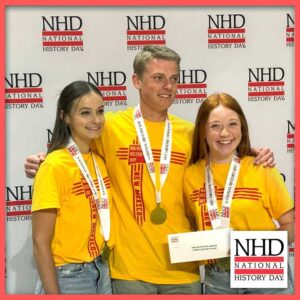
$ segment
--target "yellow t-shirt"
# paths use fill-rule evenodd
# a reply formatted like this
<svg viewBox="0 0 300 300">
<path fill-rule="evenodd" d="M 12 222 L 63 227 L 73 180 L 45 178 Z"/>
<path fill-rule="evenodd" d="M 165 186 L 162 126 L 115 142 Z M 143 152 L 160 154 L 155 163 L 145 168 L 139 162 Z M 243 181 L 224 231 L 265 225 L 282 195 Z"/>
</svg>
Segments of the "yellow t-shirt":
<svg viewBox="0 0 300 300">
<path fill-rule="evenodd" d="M 171 264 L 168 250 L 167 237 L 170 233 L 186 232 L 191 230 L 190 225 L 186 216 L 183 202 L 182 185 L 183 175 L 189 161 L 193 124 L 171 115 L 169 117 L 173 127 L 173 135 L 170 170 L 162 190 L 162 196 L 161 207 L 167 211 L 167 220 L 161 225 L 154 225 L 150 219 L 150 214 L 156 206 L 155 197 L 155 190 L 146 166 L 138 140 L 133 120 L 133 107 L 126 110 L 115 113 L 107 113 L 105 127 L 101 137 L 102 141 L 96 140 L 96 146 L 99 152 L 104 156 L 109 176 L 115 191 L 114 200 L 117 219 L 114 224 L 118 221 L 115 247 L 111 257 L 111 274 L 112 278 L 128 280 L 140 280 L 152 283 L 163 284 L 181 284 L 194 282 L 199 280 L 199 273 L 198 264 L 192 263 Z M 155 170 L 159 173 L 158 168 L 165 122 L 158 123 L 145 121 L 155 162 Z"/>
<path fill-rule="evenodd" d="M 248 156 L 241 159 L 241 164 L 240 171 L 232 201 L 230 213 L 230 227 L 236 230 L 275 230 L 275 225 L 272 219 L 277 220 L 281 215 L 294 208 L 294 202 L 288 192 L 281 175 L 276 168 L 265 168 L 262 166 L 257 166 L 253 165 L 253 157 Z M 205 160 L 201 160 L 188 167 L 184 176 L 184 198 L 187 204 L 188 210 L 188 214 L 196 217 L 198 230 L 208 230 L 212 229 L 207 210 L 205 188 Z M 211 163 L 211 167 L 213 175 L 216 195 L 218 203 L 219 212 L 221 211 L 222 199 L 225 184 L 230 164 L 219 164 Z"/>
<path fill-rule="evenodd" d="M 97 209 L 93 200 L 93 196 L 88 184 L 82 175 L 79 168 L 67 150 L 64 148 L 50 153 L 40 167 L 35 178 L 32 205 L 32 212 L 45 209 L 53 208 L 57 208 L 57 213 L 54 236 L 51 244 L 55 265 L 60 266 L 69 263 L 77 263 L 90 262 L 96 257 L 100 255 L 104 240 L 100 232 L 100 224 Z M 102 159 L 98 155 L 93 153 L 106 186 L 109 198 L 111 198 L 111 188 L 105 165 Z M 87 165 L 97 187 L 98 183 L 94 167 L 91 153 L 82 155 Z"/>
</svg>

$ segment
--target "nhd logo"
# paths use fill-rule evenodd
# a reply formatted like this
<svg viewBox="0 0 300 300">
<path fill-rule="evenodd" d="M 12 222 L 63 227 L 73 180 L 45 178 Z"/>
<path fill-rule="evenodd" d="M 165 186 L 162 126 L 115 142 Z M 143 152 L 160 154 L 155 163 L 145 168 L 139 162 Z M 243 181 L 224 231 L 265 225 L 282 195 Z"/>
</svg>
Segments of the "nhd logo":
<svg viewBox="0 0 300 300">
<path fill-rule="evenodd" d="M 208 48 L 213 49 L 222 48 L 220 49 L 229 48 L 246 48 L 245 40 L 245 27 L 244 29 L 245 21 L 245 17 L 240 14 L 227 14 L 229 15 L 222 14 L 213 16 L 208 14 Z"/>
<path fill-rule="evenodd" d="M 159 15 L 150 15 L 148 16 L 135 16 L 133 17 L 127 16 L 127 50 L 141 50 L 144 45 L 151 44 L 165 45 L 166 43 L 165 37 L 166 31 L 165 33 L 164 27 L 166 22 L 164 17 Z"/>
<path fill-rule="evenodd" d="M 22 186 L 6 187 L 6 221 L 26 221 L 31 220 L 31 213 L 32 193 L 33 189 L 32 184 L 28 186 Z"/>
<path fill-rule="evenodd" d="M 279 67 L 270 67 L 264 68 L 248 69 L 248 101 L 284 101 L 285 99 L 285 89 L 284 91 L 285 81 L 284 83 L 285 72 L 283 68 Z"/>
<path fill-rule="evenodd" d="M 287 231 L 232 231 L 230 239 L 231 241 L 231 265 L 230 269 L 231 283 L 230 288 L 287 288 L 287 282 L 288 249 L 287 238 Z"/>
<path fill-rule="evenodd" d="M 287 14 L 286 25 L 286 46 L 289 47 L 294 47 L 294 20 L 290 14 Z"/>
<path fill-rule="evenodd" d="M 178 84 L 176 97 L 173 104 L 183 104 L 202 103 L 207 95 L 207 84 L 205 83 L 207 76 L 206 70 L 201 69 L 192 69 L 188 70 L 180 70 L 179 84 Z"/>
<path fill-rule="evenodd" d="M 295 131 L 295 127 L 294 123 L 292 123 L 289 119 L 287 122 L 287 152 L 290 153 L 294 153 L 295 147 L 295 142 L 294 138 Z"/>
<path fill-rule="evenodd" d="M 7 109 L 34 108 L 43 108 L 43 98 L 42 91 L 43 93 L 42 82 L 42 78 L 41 74 L 37 73 L 9 73 L 5 78 L 6 87 L 5 90 L 5 101 Z"/>
<path fill-rule="evenodd" d="M 43 51 L 53 52 L 57 51 L 59 52 L 63 51 L 68 52 L 69 50 L 74 51 L 84 51 L 83 44 L 83 32 L 81 29 L 83 24 L 82 19 L 78 16 L 54 16 L 48 17 L 42 16 L 42 39 Z"/>
<path fill-rule="evenodd" d="M 104 98 L 105 106 L 127 106 L 127 96 L 126 75 L 123 71 L 113 71 L 105 72 L 101 72 L 96 72 L 92 73 L 87 71 L 87 76 L 88 76 L 87 80 L 92 83 L 96 85 L 102 93 Z"/>
</svg>

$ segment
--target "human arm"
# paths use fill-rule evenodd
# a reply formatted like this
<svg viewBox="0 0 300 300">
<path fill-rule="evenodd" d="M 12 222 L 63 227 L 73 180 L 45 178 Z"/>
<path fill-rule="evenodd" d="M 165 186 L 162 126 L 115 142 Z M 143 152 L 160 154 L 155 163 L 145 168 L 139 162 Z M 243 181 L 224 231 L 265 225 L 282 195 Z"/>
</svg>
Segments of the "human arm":
<svg viewBox="0 0 300 300">
<path fill-rule="evenodd" d="M 191 171 L 189 168 L 187 171 L 186 169 L 183 179 L 183 202 L 184 206 L 185 214 L 189 222 L 191 231 L 195 231 L 199 230 L 195 214 L 193 210 L 193 204 L 190 199 L 190 194 L 194 187 L 193 176 L 190 175 Z"/>
<path fill-rule="evenodd" d="M 278 230 L 287 231 L 288 233 L 288 242 L 289 244 L 294 242 L 294 219 L 295 221 L 294 214 L 294 209 L 291 209 L 285 213 L 277 220 L 280 226 L 278 229 Z"/>
<path fill-rule="evenodd" d="M 43 162 L 45 160 L 46 154 L 41 152 L 40 153 L 31 155 L 27 157 L 24 165 L 25 171 L 26 176 L 29 178 L 34 178 L 39 167 L 42 161 Z"/>
<path fill-rule="evenodd" d="M 294 241 L 294 222 L 295 220 L 294 215 L 294 211 L 295 201 L 291 196 L 287 187 L 281 174 L 277 168 L 261 168 L 264 172 L 265 176 L 266 188 L 267 193 L 268 191 L 268 196 L 266 199 L 265 205 L 268 209 L 269 213 L 273 220 L 276 220 L 276 226 L 278 230 L 288 230 L 288 242 L 291 243 Z"/>
<path fill-rule="evenodd" d="M 46 294 L 59 294 L 59 289 L 57 281 L 55 266 L 51 249 L 51 243 L 53 238 L 55 226 L 56 214 L 56 209 L 45 209 L 32 212 L 32 220 L 33 250 L 37 266 L 38 272 L 44 288 Z"/>
<path fill-rule="evenodd" d="M 190 207 L 189 203 L 188 203 L 189 201 L 186 195 L 184 193 L 183 197 L 184 201 L 185 214 L 189 222 L 190 226 L 190 230 L 193 231 L 197 231 L 198 229 L 197 222 L 192 210 Z"/>
<path fill-rule="evenodd" d="M 252 162 L 256 165 L 264 164 L 262 165 L 265 167 L 274 167 L 276 163 L 275 162 L 274 155 L 270 148 L 265 147 L 263 148 L 251 148 L 251 149 L 255 156 L 256 154 L 254 161 Z"/>
</svg>

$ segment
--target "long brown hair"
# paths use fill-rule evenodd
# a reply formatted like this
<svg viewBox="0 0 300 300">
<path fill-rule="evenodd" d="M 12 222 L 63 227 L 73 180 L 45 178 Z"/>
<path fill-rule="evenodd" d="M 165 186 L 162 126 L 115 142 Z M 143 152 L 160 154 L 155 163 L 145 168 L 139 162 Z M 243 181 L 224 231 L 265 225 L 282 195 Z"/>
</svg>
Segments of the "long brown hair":
<svg viewBox="0 0 300 300">
<path fill-rule="evenodd" d="M 190 162 L 191 164 L 196 162 L 197 160 L 206 158 L 209 152 L 209 149 L 206 141 L 205 136 L 206 125 L 211 111 L 220 105 L 232 110 L 238 114 L 241 124 L 241 130 L 242 136 L 241 141 L 237 148 L 238 155 L 241 157 L 248 155 L 255 155 L 252 151 L 249 137 L 249 133 L 247 121 L 242 109 L 237 100 L 234 99 L 231 95 L 224 93 L 214 93 L 207 97 L 207 98 L 200 106 L 197 115 L 195 123 L 195 128 L 193 136 L 192 147 L 192 152 Z"/>
<path fill-rule="evenodd" d="M 48 154 L 55 150 L 62 148 L 66 145 L 71 134 L 69 128 L 65 122 L 64 117 L 69 114 L 74 103 L 74 101 L 88 94 L 93 92 L 99 95 L 103 98 L 102 94 L 96 86 L 86 81 L 74 81 L 65 87 L 62 91 L 59 98 L 57 103 L 56 118 L 55 122 L 52 136 L 49 147 L 47 152 Z"/>
</svg>

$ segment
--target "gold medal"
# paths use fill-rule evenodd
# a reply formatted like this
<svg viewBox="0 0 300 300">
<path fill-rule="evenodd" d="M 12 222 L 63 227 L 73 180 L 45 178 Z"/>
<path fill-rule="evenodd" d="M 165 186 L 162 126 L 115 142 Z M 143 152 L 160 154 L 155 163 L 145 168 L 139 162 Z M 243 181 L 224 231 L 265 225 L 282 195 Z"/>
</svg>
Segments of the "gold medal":
<svg viewBox="0 0 300 300">
<path fill-rule="evenodd" d="M 216 263 L 218 267 L 220 270 L 221 271 L 229 271 L 230 269 L 230 257 L 224 257 L 216 260 L 218 261 Z"/>
<path fill-rule="evenodd" d="M 107 261 L 109 258 L 110 253 L 110 249 L 108 245 L 107 246 L 107 242 L 106 241 L 102 249 L 101 253 L 101 257 L 103 262 Z"/>
<path fill-rule="evenodd" d="M 157 206 L 151 213 L 150 218 L 152 223 L 158 225 L 164 223 L 167 217 L 167 213 L 166 213 L 165 209 L 161 208 L 158 204 Z"/>
</svg>

